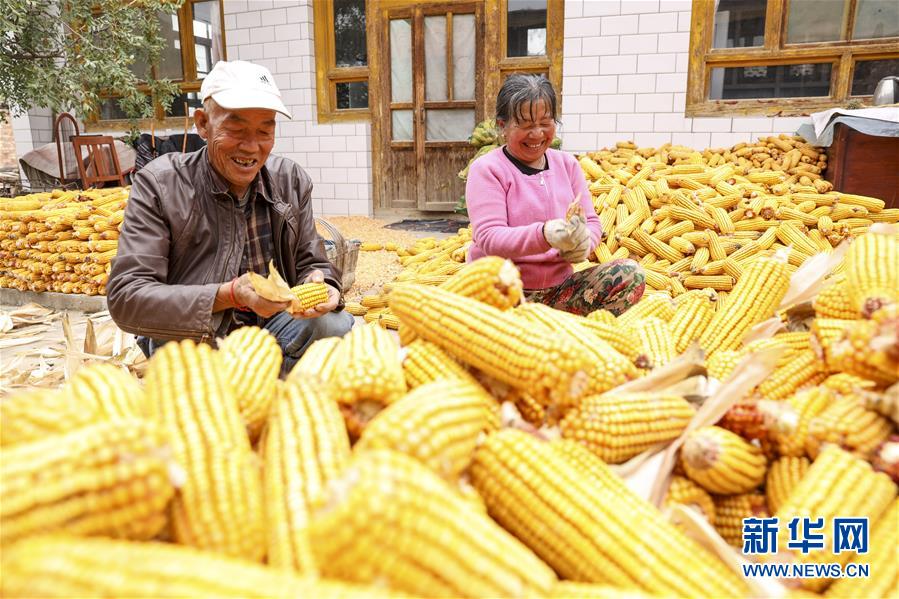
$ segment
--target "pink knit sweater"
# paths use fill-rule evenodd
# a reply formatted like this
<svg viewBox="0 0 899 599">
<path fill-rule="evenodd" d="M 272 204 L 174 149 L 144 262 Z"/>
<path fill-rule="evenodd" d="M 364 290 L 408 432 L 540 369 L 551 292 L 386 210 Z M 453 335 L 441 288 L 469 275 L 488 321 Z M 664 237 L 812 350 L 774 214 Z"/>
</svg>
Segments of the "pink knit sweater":
<svg viewBox="0 0 899 599">
<path fill-rule="evenodd" d="M 529 176 L 520 172 L 499 148 L 484 155 L 471 165 L 466 187 L 466 200 L 469 216 L 473 229 L 473 241 L 467 257 L 469 262 L 488 255 L 510 258 L 520 269 L 525 289 L 543 289 L 561 284 L 573 272 L 572 265 L 560 258 L 558 250 L 551 248 L 544 238 L 541 228 L 546 220 L 564 218 L 568 206 L 579 193 L 591 235 L 591 253 L 601 238 L 601 225 L 594 209 L 583 172 L 573 156 L 565 152 L 548 149 L 546 153 L 549 169 L 538 174 Z"/>
</svg>

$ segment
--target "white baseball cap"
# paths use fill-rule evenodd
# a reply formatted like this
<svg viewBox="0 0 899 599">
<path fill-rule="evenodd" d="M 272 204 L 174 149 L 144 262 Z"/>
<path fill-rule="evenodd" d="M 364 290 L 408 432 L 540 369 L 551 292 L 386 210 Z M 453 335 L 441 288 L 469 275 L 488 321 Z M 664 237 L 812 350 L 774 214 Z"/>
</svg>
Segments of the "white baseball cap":
<svg viewBox="0 0 899 599">
<path fill-rule="evenodd" d="M 263 66 L 244 61 L 218 61 L 204 79 L 200 91 L 200 97 L 202 101 L 211 96 L 219 106 L 227 109 L 260 108 L 273 110 L 291 118 L 291 114 L 281 100 L 281 94 L 270 71 Z"/>
</svg>

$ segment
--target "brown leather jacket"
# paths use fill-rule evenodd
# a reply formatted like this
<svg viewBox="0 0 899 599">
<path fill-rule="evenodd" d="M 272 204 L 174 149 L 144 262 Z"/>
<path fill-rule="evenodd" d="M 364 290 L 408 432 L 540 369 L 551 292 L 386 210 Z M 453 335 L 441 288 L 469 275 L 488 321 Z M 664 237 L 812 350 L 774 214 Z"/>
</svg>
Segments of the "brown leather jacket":
<svg viewBox="0 0 899 599">
<path fill-rule="evenodd" d="M 167 154 L 153 161 L 137 173 L 130 193 L 118 246 L 107 286 L 108 309 L 116 324 L 125 331 L 162 340 L 190 338 L 208 342 L 225 335 L 232 322 L 231 310 L 211 312 L 219 285 L 237 276 L 247 235 L 246 218 L 229 194 L 225 181 L 211 169 L 205 148 L 189 154 Z M 341 272 L 327 260 L 322 239 L 315 229 L 311 200 L 312 183 L 307 174 L 293 161 L 270 155 L 260 173 L 270 211 L 275 266 L 290 286 L 298 284 L 314 269 L 322 270 L 326 282 L 340 290 Z"/>
</svg>

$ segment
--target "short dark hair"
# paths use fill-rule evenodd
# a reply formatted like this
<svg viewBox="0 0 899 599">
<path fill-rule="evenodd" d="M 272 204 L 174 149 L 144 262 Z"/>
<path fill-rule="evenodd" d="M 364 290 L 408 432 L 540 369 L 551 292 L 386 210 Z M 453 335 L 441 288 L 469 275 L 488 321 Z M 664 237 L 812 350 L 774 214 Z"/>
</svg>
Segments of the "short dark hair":
<svg viewBox="0 0 899 599">
<path fill-rule="evenodd" d="M 556 96 L 553 86 L 545 76 L 536 74 L 525 74 L 517 73 L 509 76 L 503 84 L 497 96 L 496 105 L 496 119 L 508 122 L 512 120 L 521 121 L 525 117 L 523 112 L 525 105 L 530 105 L 531 109 L 530 120 L 534 120 L 533 108 L 535 103 L 541 100 L 545 102 L 553 120 L 557 120 L 556 115 Z"/>
</svg>

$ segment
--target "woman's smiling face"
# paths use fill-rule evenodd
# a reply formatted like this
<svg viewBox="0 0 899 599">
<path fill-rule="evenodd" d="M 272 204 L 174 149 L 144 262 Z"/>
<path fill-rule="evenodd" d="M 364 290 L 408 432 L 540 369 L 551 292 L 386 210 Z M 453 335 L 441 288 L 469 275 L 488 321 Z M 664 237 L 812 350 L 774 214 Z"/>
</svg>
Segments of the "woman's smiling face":
<svg viewBox="0 0 899 599">
<path fill-rule="evenodd" d="M 543 157 L 555 136 L 556 124 L 551 112 L 545 101 L 541 99 L 531 103 L 524 104 L 510 122 L 502 123 L 508 151 L 517 159 L 535 168 L 541 168 L 543 164 Z"/>
</svg>

